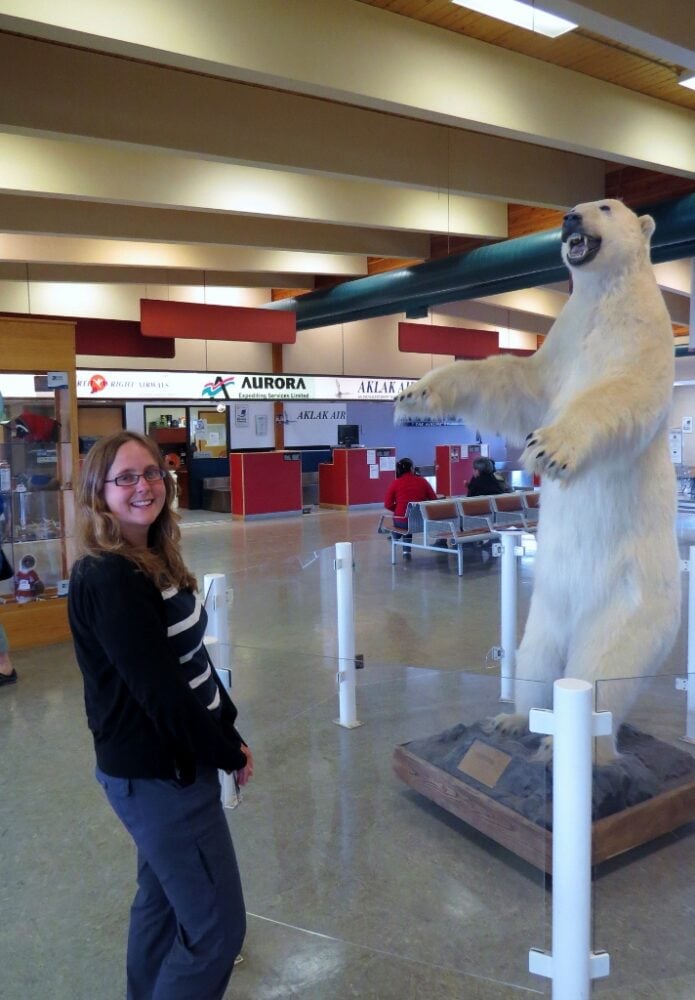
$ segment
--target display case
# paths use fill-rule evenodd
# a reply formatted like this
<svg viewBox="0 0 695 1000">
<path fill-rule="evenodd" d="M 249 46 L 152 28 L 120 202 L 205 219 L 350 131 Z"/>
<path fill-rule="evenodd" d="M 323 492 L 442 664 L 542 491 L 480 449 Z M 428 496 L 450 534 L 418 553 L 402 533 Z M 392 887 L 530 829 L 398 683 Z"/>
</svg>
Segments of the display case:
<svg viewBox="0 0 695 1000">
<path fill-rule="evenodd" d="M 69 572 L 74 556 L 74 489 L 77 466 L 76 442 L 72 439 L 76 422 L 74 356 L 74 336 L 72 325 L 13 321 L 0 321 L 0 354 L 3 358 L 0 379 L 0 545 L 15 574 L 0 583 L 0 621 L 7 631 L 11 648 L 51 643 L 68 639 L 66 601 Z M 47 339 L 51 350 L 33 353 L 33 357 L 69 363 L 53 370 L 31 371 L 4 368 L 5 358 L 21 363 L 23 340 L 31 341 L 30 331 Z M 12 337 L 12 349 L 3 352 L 2 348 Z"/>
</svg>

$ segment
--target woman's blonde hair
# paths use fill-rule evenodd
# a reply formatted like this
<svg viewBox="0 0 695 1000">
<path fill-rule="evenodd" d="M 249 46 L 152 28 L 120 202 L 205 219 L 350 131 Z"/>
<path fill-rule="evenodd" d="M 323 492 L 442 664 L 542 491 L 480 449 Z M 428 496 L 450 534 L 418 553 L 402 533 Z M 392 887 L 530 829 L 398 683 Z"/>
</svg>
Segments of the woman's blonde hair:
<svg viewBox="0 0 695 1000">
<path fill-rule="evenodd" d="M 97 441 L 87 454 L 81 471 L 77 497 L 78 518 L 77 523 L 77 534 L 80 553 L 97 556 L 107 553 L 120 554 L 134 562 L 161 590 L 170 587 L 197 589 L 196 579 L 186 568 L 179 550 L 180 536 L 178 517 L 171 507 L 175 489 L 173 480 L 165 468 L 160 451 L 153 440 L 135 432 L 124 430 Z M 104 483 L 121 447 L 131 441 L 142 446 L 150 453 L 152 463 L 167 473 L 164 477 L 166 500 L 162 510 L 148 531 L 148 547 L 144 549 L 133 548 L 123 537 L 118 518 L 110 512 L 104 499 Z"/>
</svg>

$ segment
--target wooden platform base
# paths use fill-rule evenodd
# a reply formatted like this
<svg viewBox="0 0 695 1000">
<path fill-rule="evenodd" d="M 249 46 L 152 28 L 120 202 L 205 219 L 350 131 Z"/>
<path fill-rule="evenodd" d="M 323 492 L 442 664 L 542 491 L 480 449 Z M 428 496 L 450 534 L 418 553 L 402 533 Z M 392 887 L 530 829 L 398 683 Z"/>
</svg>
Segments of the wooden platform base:
<svg viewBox="0 0 695 1000">
<path fill-rule="evenodd" d="M 5 628 L 11 650 L 41 646 L 68 641 L 72 638 L 68 623 L 67 610 L 67 600 L 63 598 L 53 598 L 45 600 L 32 601 L 25 604 L 18 604 L 14 601 L 0 606 L 0 622 Z"/>
<path fill-rule="evenodd" d="M 396 775 L 409 786 L 536 867 L 549 873 L 552 869 L 552 836 L 550 832 L 476 788 L 409 751 L 406 744 L 395 748 L 393 762 Z M 680 784 L 646 801 L 594 822 L 592 829 L 592 864 L 598 864 L 674 830 L 695 819 L 695 781 L 691 775 Z"/>
</svg>

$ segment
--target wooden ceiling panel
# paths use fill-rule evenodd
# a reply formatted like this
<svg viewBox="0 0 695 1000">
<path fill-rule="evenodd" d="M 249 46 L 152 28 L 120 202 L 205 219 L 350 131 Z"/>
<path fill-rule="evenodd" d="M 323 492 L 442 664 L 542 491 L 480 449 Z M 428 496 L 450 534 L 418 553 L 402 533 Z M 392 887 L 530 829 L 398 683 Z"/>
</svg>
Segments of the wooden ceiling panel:
<svg viewBox="0 0 695 1000">
<path fill-rule="evenodd" d="M 620 43 L 580 28 L 556 39 L 551 39 L 524 29 L 508 25 L 499 20 L 469 11 L 447 0 L 359 0 L 363 3 L 458 33 L 623 87 L 695 111 L 695 93 L 677 83 L 677 67 L 654 56 L 634 50 Z"/>
</svg>

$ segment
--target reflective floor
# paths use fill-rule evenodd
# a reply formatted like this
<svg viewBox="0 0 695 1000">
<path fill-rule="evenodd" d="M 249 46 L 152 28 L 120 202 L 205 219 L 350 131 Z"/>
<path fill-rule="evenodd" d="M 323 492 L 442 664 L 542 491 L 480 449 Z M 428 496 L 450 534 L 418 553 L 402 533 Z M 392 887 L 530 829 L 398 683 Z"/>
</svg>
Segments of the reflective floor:
<svg viewBox="0 0 695 1000">
<path fill-rule="evenodd" d="M 498 666 L 485 655 L 499 640 L 499 562 L 479 550 L 470 550 L 460 579 L 454 558 L 426 551 L 391 566 L 389 544 L 375 533 L 378 511 L 316 512 L 297 518 L 243 524 L 202 512 L 185 512 L 183 549 L 195 573 L 224 572 L 231 592 L 231 664 L 241 732 L 254 749 L 258 772 L 240 807 L 228 813 L 242 872 L 250 923 L 242 963 L 234 973 L 227 997 L 248 1000 L 373 998 L 377 1000 L 493 1000 L 550 995 L 550 985 L 527 971 L 529 947 L 549 948 L 550 894 L 544 875 L 401 783 L 392 771 L 393 747 L 500 711 Z M 93 756 L 82 708 L 80 679 L 69 645 L 14 654 L 20 682 L 0 691 L 0 993 L 3 1000 L 118 1000 L 125 995 L 123 966 L 128 908 L 134 889 L 134 849 L 92 779 Z M 595 874 L 593 947 L 611 952 L 612 976 L 593 985 L 594 995 L 610 1000 L 691 1000 L 695 993 L 695 887 L 695 823 L 600 867 Z M 357 688 L 358 729 L 338 727 L 336 608 L 333 543 L 354 542 L 356 647 L 366 660 Z M 685 673 L 684 630 L 670 660 L 637 701 L 632 722 L 683 749 L 685 702 L 671 675 Z M 523 624 L 532 580 L 533 556 L 520 560 L 518 621 Z M 680 522 L 684 547 L 695 538 L 695 519 Z"/>
</svg>

